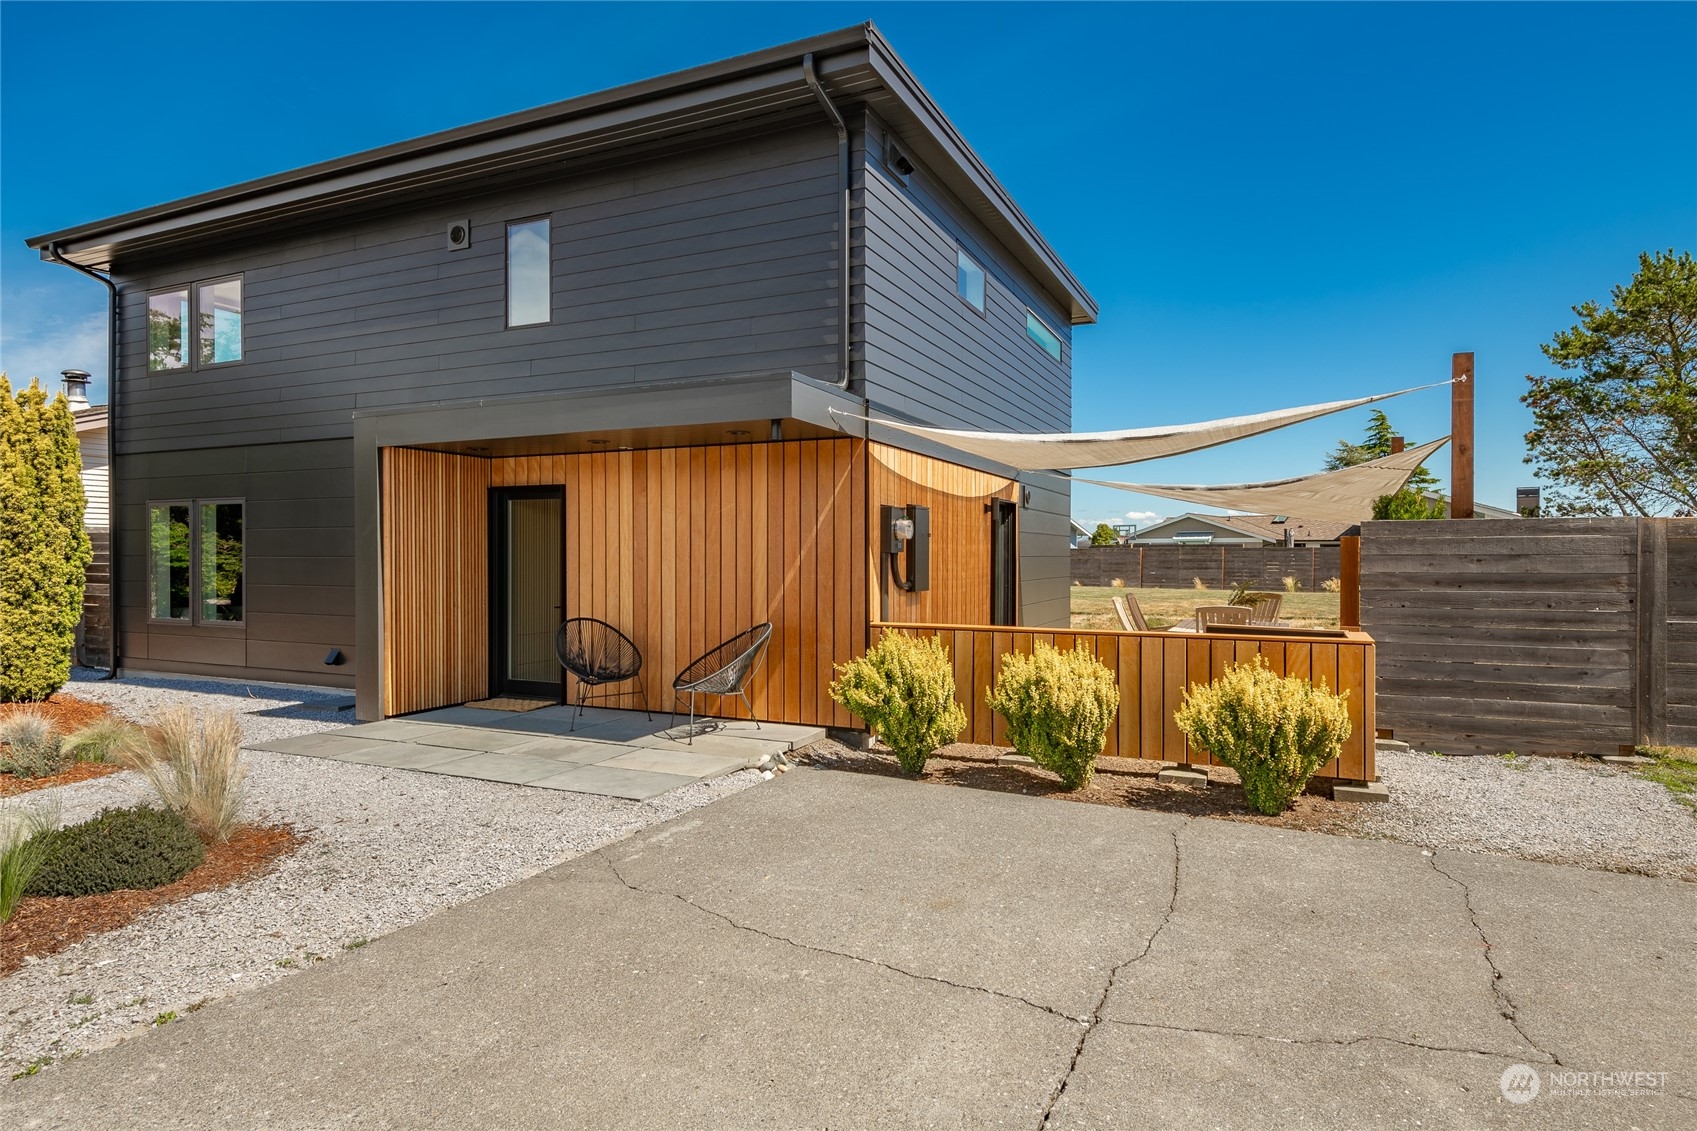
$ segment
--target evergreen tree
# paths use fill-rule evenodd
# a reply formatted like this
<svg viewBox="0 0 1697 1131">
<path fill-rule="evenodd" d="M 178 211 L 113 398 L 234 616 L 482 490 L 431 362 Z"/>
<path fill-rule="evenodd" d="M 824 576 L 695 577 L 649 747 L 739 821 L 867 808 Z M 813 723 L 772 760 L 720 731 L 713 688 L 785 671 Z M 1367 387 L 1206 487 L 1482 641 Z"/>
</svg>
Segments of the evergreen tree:
<svg viewBox="0 0 1697 1131">
<path fill-rule="evenodd" d="M 48 697 L 68 680 L 75 629 L 82 615 L 86 568 L 93 554 L 83 523 L 85 503 L 74 419 L 62 394 L 49 399 L 36 380 L 15 396 L 9 381 L 0 373 L 0 701 L 38 701 Z"/>
<path fill-rule="evenodd" d="M 1118 544 L 1118 535 L 1112 526 L 1106 523 L 1099 523 L 1091 537 L 1091 546 L 1106 546 Z"/>
<path fill-rule="evenodd" d="M 1444 518 L 1447 506 L 1441 499 L 1435 503 L 1425 499 L 1425 495 L 1434 493 L 1440 481 L 1422 465 L 1414 471 L 1402 489 L 1391 495 L 1382 496 L 1375 501 L 1373 515 L 1375 519 L 1421 519 Z M 1332 471 L 1392 455 L 1392 438 L 1396 433 L 1383 410 L 1373 409 L 1371 413 L 1364 441 L 1359 445 L 1340 439 L 1337 447 L 1326 459 L 1325 468 Z"/>
</svg>

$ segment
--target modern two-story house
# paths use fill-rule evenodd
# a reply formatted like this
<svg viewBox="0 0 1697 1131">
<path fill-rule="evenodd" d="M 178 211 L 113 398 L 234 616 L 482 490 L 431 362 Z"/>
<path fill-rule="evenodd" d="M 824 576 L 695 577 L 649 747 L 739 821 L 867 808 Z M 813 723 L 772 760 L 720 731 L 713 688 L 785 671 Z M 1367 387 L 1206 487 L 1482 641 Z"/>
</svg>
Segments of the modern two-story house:
<svg viewBox="0 0 1697 1131">
<path fill-rule="evenodd" d="M 551 640 L 563 617 L 597 616 L 636 641 L 654 678 L 627 689 L 626 705 L 670 706 L 670 677 L 694 656 L 758 621 L 775 624 L 772 646 L 752 692 L 760 719 L 852 725 L 825 695 L 832 665 L 862 651 L 876 622 L 1067 625 L 1069 497 L 1064 478 L 1016 473 L 867 422 L 869 418 L 1014 431 L 1067 431 L 1073 327 L 1095 321 L 1095 303 L 874 28 L 869 24 L 43 235 L 29 246 L 113 285 L 116 366 L 111 399 L 118 652 L 122 668 L 355 686 L 360 717 L 376 718 L 512 692 L 566 692 Z M 892 516 L 919 518 L 914 538 L 889 551 Z M 903 565 L 917 542 L 929 561 L 929 585 Z"/>
</svg>

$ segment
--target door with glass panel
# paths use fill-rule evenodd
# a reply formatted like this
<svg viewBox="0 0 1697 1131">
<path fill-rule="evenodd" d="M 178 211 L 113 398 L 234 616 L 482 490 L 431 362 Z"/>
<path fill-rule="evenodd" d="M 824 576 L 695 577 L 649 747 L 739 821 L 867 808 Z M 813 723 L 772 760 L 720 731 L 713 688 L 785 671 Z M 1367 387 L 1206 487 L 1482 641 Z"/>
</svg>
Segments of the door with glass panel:
<svg viewBox="0 0 1697 1131">
<path fill-rule="evenodd" d="M 508 694 L 558 696 L 562 686 L 562 671 L 554 650 L 554 636 L 562 617 L 562 491 L 558 488 L 501 489 L 492 492 L 492 641 L 492 695 Z"/>
</svg>

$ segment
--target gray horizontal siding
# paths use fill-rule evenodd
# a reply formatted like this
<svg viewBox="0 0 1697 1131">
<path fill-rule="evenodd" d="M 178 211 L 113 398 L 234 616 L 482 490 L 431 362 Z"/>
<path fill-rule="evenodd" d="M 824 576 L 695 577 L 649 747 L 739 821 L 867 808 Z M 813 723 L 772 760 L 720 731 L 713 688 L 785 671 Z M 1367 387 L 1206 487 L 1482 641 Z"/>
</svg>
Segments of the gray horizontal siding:
<svg viewBox="0 0 1697 1131">
<path fill-rule="evenodd" d="M 351 685 L 354 673 L 353 441 L 336 441 L 134 454 L 124 459 L 124 502 L 121 511 L 123 662 L 129 668 Z M 245 500 L 245 621 L 241 626 L 158 624 L 146 619 L 146 506 L 151 501 L 190 498 L 240 498 Z M 349 662 L 331 669 L 321 662 L 332 647 L 341 649 Z"/>
<path fill-rule="evenodd" d="M 554 185 L 531 185 L 351 223 L 347 226 L 168 263 L 120 265 L 124 399 L 121 442 L 126 453 L 351 437 L 354 411 L 487 394 L 532 393 L 616 383 L 717 377 L 762 370 L 831 373 L 837 348 L 834 138 L 819 127 L 796 129 L 584 175 Z M 244 275 L 244 361 L 203 371 L 146 372 L 146 295 L 155 290 L 234 273 Z M 537 215 L 551 218 L 554 319 L 545 326 L 505 328 L 505 223 Z M 472 223 L 472 247 L 449 252 L 443 238 L 448 223 L 468 216 Z"/>
<path fill-rule="evenodd" d="M 882 166 L 881 126 L 869 118 L 856 194 L 859 235 L 855 273 L 857 364 L 874 402 L 884 407 L 936 423 L 1026 431 L 1065 430 L 1071 426 L 1071 327 L 1060 306 L 1001 251 L 973 217 L 919 168 L 903 183 Z M 965 249 L 986 271 L 986 312 L 981 316 L 955 294 L 956 249 Z M 1055 362 L 1025 334 L 1025 308 L 1036 311 L 1063 341 L 1062 362 Z"/>
</svg>

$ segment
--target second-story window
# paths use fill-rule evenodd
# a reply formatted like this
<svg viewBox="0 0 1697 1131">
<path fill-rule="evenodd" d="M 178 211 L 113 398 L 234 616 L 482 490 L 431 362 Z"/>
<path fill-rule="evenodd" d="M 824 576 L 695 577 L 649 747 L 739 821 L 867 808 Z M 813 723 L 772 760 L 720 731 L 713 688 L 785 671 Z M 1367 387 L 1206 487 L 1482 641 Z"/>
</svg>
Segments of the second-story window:
<svg viewBox="0 0 1697 1131">
<path fill-rule="evenodd" d="M 1062 347 L 1060 337 L 1052 331 L 1046 323 L 1028 309 L 1026 315 L 1026 332 L 1029 338 L 1057 362 L 1062 360 Z"/>
<path fill-rule="evenodd" d="M 149 371 L 159 371 L 203 367 L 241 361 L 243 348 L 243 305 L 242 280 L 239 276 L 148 294 Z"/>
<path fill-rule="evenodd" d="M 957 292 L 962 299 L 980 313 L 985 312 L 985 272 L 979 264 L 963 251 L 957 251 Z"/>
<path fill-rule="evenodd" d="M 549 222 L 546 218 L 508 224 L 507 232 L 508 326 L 513 327 L 547 323 L 551 314 L 550 258 Z"/>
</svg>

